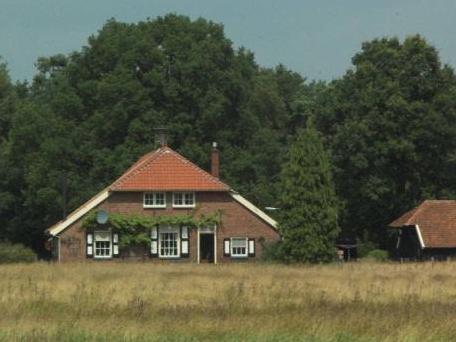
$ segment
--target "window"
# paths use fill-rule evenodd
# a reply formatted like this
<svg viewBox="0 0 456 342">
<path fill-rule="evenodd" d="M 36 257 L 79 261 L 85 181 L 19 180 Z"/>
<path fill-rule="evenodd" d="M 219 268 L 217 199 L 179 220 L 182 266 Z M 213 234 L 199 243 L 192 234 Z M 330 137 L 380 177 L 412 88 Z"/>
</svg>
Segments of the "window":
<svg viewBox="0 0 456 342">
<path fill-rule="evenodd" d="M 231 238 L 231 256 L 234 257 L 246 257 L 248 256 L 247 243 L 247 238 Z"/>
<path fill-rule="evenodd" d="M 112 256 L 111 241 L 111 232 L 107 231 L 101 232 L 94 232 L 95 252 L 94 258 L 109 258 Z"/>
<path fill-rule="evenodd" d="M 179 227 L 170 227 L 162 228 L 161 226 L 159 233 L 159 256 L 167 258 L 175 258 L 180 257 L 180 247 L 179 249 L 180 241 L 179 234 L 180 232 Z"/>
<path fill-rule="evenodd" d="M 193 192 L 175 192 L 177 193 L 173 193 L 173 207 L 194 207 L 195 205 L 195 193 Z"/>
<path fill-rule="evenodd" d="M 164 192 L 152 192 L 150 193 L 144 193 L 144 200 L 143 204 L 144 208 L 165 208 L 166 206 L 166 197 Z"/>
</svg>

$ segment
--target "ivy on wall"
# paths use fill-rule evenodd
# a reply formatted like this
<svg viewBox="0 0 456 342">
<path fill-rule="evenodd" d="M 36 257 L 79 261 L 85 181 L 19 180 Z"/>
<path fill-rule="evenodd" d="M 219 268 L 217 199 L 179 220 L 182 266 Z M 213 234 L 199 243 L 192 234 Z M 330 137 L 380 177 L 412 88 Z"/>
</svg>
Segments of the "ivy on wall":
<svg viewBox="0 0 456 342">
<path fill-rule="evenodd" d="M 119 245 L 122 247 L 136 245 L 148 245 L 150 242 L 150 233 L 151 229 L 160 225 L 179 226 L 187 226 L 192 228 L 212 226 L 221 222 L 221 215 L 220 210 L 207 215 L 202 214 L 197 217 L 189 215 L 150 216 L 134 214 L 110 213 L 108 219 L 107 223 L 102 225 L 97 222 L 96 217 L 97 211 L 93 210 L 86 217 L 83 221 L 82 227 L 87 230 L 105 229 L 110 228 L 119 233 L 120 237 Z"/>
</svg>

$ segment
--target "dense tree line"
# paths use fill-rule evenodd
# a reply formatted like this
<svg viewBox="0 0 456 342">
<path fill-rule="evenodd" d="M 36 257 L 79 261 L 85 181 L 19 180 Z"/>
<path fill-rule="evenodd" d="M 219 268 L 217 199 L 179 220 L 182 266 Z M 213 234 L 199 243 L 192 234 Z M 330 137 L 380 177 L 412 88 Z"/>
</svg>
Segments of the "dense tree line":
<svg viewBox="0 0 456 342">
<path fill-rule="evenodd" d="M 192 21 L 187 17 L 168 15 L 152 20 L 131 24 L 110 20 L 79 52 L 42 58 L 37 61 L 38 72 L 30 83 L 12 84 L 4 64 L 0 68 L 0 238 L 24 243 L 40 251 L 43 230 L 61 218 L 64 201 L 62 186 L 66 182 L 68 209 L 73 209 L 116 178 L 141 155 L 154 148 L 154 127 L 168 127 L 170 145 L 198 164 L 207 168 L 211 141 L 218 141 L 222 154 L 221 176 L 229 184 L 260 206 L 278 206 L 283 187 L 282 167 L 289 164 L 288 152 L 290 144 L 299 144 L 299 132 L 311 121 L 318 130 L 329 157 L 323 174 L 333 171 L 342 232 L 382 244 L 385 240 L 385 223 L 424 198 L 453 196 L 456 188 L 455 140 L 456 132 L 455 76 L 452 69 L 441 65 L 437 52 L 419 36 L 407 38 L 403 43 L 394 38 L 377 40 L 363 44 L 362 49 L 353 59 L 353 67 L 342 78 L 329 83 L 307 81 L 300 75 L 280 65 L 275 68 L 263 68 L 257 65 L 251 52 L 243 48 L 235 49 L 231 41 L 225 37 L 222 26 L 202 19 Z M 328 222 L 334 220 L 330 210 Z"/>
</svg>

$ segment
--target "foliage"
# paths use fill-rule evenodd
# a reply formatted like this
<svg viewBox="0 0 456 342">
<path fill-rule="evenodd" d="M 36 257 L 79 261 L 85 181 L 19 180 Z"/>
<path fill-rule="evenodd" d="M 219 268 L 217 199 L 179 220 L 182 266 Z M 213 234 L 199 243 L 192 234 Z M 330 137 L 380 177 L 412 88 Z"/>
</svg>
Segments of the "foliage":
<svg viewBox="0 0 456 342">
<path fill-rule="evenodd" d="M 389 256 L 387 251 L 386 250 L 378 249 L 373 249 L 375 250 L 371 250 L 366 256 L 367 259 L 369 259 L 382 262 L 387 261 Z"/>
<path fill-rule="evenodd" d="M 366 238 L 362 240 L 360 239 L 357 240 L 357 256 L 360 258 L 366 257 L 370 252 L 377 249 L 378 247 L 376 244 L 371 241 L 370 241 L 365 237 Z"/>
<path fill-rule="evenodd" d="M 330 160 L 324 149 L 318 133 L 314 128 L 310 127 L 298 132 L 297 139 L 290 149 L 288 162 L 284 165 L 282 177 L 282 188 L 280 210 L 279 227 L 283 237 L 283 254 L 285 262 L 327 262 L 333 260 L 335 256 L 335 249 L 334 244 L 339 232 L 337 221 L 338 203 L 332 181 Z"/>
<path fill-rule="evenodd" d="M 120 246 L 139 245 L 141 244 L 146 245 L 150 245 L 150 233 L 151 229 L 160 225 L 183 226 L 187 226 L 190 228 L 204 227 L 213 226 L 221 222 L 221 215 L 219 211 L 211 214 L 200 214 L 197 218 L 193 215 L 163 215 L 153 216 L 134 214 L 110 213 L 107 222 L 104 226 L 109 227 L 120 233 Z M 96 219 L 96 212 L 94 209 L 84 218 L 82 228 L 89 230 L 94 230 L 100 227 Z"/>
<path fill-rule="evenodd" d="M 11 263 L 28 262 L 32 262 L 36 261 L 37 257 L 35 253 L 31 249 L 26 247 L 21 244 L 13 244 L 9 242 L 0 242 L 0 264 Z"/>
<path fill-rule="evenodd" d="M 221 178 L 259 206 L 275 205 L 279 173 L 293 116 L 297 115 L 304 82 L 301 76 L 280 66 L 274 69 L 260 68 L 256 63 L 253 54 L 244 48 L 236 49 L 224 33 L 222 25 L 201 19 L 191 20 L 187 17 L 171 14 L 163 17 L 131 24 L 110 20 L 95 34 L 81 50 L 74 53 L 40 58 L 37 63 L 38 72 L 30 85 L 7 86 L 20 93 L 19 102 L 10 112 L 7 140 L 0 149 L 0 235 L 15 241 L 20 241 L 38 250 L 42 249 L 42 236 L 45 229 L 61 219 L 64 202 L 62 184 L 67 183 L 67 212 L 77 207 L 124 172 L 140 156 L 154 149 L 154 126 L 168 127 L 170 146 L 204 168 L 208 168 L 211 142 L 218 141 L 221 152 Z M 0 116 L 2 97 L 2 72 L 0 72 Z"/>
<path fill-rule="evenodd" d="M 269 262 L 279 262 L 285 259 L 283 241 L 279 240 L 280 241 L 267 242 L 263 242 L 262 245 L 262 252 L 261 257 L 262 261 Z"/>
<path fill-rule="evenodd" d="M 12 84 L 5 64 L 0 62 L 0 238 L 21 243 L 43 253 L 43 231 L 62 218 L 63 203 L 71 211 L 110 183 L 142 155 L 154 148 L 154 126 L 167 126 L 170 133 L 169 145 L 202 167 L 208 168 L 211 141 L 218 141 L 221 151 L 221 178 L 260 207 L 279 206 L 278 195 L 281 191 L 280 171 L 285 164 L 288 147 L 308 121 L 315 123 L 330 156 L 336 192 L 339 197 L 339 222 L 343 234 L 383 248 L 387 245 L 386 224 L 424 199 L 456 197 L 456 79 L 453 69 L 441 63 L 437 50 L 419 36 L 411 36 L 402 41 L 396 38 L 382 38 L 363 43 L 361 50 L 352 59 L 353 67 L 342 77 L 331 82 L 306 82 L 302 76 L 279 65 L 274 68 L 262 68 L 256 63 L 253 53 L 244 48 L 235 49 L 224 33 L 222 25 L 205 20 L 172 14 L 132 24 L 109 20 L 78 52 L 38 58 L 37 73 L 31 82 Z M 67 196 L 63 197 L 62 184 L 66 184 Z"/>
<path fill-rule="evenodd" d="M 383 38 L 363 43 L 361 51 L 352 58 L 353 66 L 342 78 L 331 83 L 319 98 L 314 114 L 318 127 L 323 133 L 335 167 L 335 181 L 338 194 L 346 204 L 341 220 L 344 233 L 354 236 L 364 237 L 385 247 L 387 239 L 385 225 L 425 199 L 438 199 L 453 198 L 456 194 L 456 79 L 452 68 L 441 64 L 437 50 L 419 36 L 411 36 L 401 42 L 396 38 Z"/>
</svg>

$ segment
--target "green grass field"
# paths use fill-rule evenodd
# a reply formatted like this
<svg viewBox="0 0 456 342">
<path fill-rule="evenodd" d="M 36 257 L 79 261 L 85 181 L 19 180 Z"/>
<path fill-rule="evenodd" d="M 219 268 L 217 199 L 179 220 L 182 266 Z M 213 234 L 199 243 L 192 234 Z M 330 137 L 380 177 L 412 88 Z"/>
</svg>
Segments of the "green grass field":
<svg viewBox="0 0 456 342">
<path fill-rule="evenodd" d="M 176 341 L 358 341 L 456 341 L 456 263 L 385 264 L 367 263 L 315 266 L 289 266 L 253 264 L 225 265 L 161 265 L 141 263 L 49 264 L 43 263 L 0 266 L 0 341 L 11 341 Z"/>
</svg>

